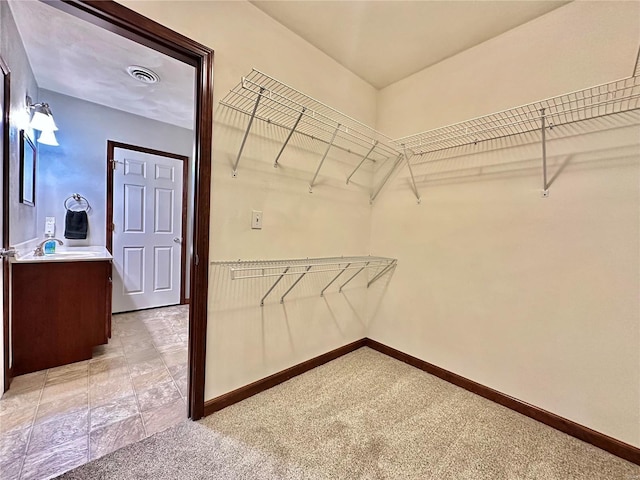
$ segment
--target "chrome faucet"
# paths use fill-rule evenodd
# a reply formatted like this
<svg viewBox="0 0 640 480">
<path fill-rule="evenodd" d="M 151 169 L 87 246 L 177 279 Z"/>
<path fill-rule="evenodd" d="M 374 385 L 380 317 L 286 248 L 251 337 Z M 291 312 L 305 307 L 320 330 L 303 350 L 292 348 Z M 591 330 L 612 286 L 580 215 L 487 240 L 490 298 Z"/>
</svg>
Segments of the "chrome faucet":
<svg viewBox="0 0 640 480">
<path fill-rule="evenodd" d="M 35 256 L 43 256 L 44 254 L 43 247 L 45 243 L 52 240 L 58 242 L 59 245 L 63 245 L 63 243 L 61 240 L 54 238 L 47 238 L 41 242 L 36 246 L 34 251 L 33 254 Z"/>
</svg>

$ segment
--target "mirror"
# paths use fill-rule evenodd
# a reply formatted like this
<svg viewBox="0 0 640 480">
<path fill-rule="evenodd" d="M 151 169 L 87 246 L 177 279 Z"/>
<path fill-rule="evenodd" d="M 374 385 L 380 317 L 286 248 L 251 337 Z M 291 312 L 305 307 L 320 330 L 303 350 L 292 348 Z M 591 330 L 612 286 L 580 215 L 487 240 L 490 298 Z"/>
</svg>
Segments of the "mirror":
<svg viewBox="0 0 640 480">
<path fill-rule="evenodd" d="M 20 130 L 20 195 L 19 199 L 20 203 L 31 206 L 35 206 L 35 179 L 37 152 L 35 145 L 26 134 L 24 130 Z"/>
</svg>

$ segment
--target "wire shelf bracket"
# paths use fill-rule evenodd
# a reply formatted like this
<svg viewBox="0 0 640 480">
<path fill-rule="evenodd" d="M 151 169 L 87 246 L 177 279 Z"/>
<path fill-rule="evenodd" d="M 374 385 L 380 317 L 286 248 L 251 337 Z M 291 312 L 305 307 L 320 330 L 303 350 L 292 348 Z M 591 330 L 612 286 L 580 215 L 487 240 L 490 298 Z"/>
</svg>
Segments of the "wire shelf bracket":
<svg viewBox="0 0 640 480">
<path fill-rule="evenodd" d="M 545 110 L 543 107 L 540 111 L 541 123 L 541 136 L 542 158 L 543 185 L 543 189 L 540 195 L 544 198 L 547 198 L 549 196 L 547 170 L 546 140 L 546 131 L 545 120 L 546 122 Z"/>
<path fill-rule="evenodd" d="M 394 260 L 393 262 L 389 264 L 385 267 L 367 283 L 367 288 L 368 288 L 375 282 L 380 278 L 386 274 L 386 273 L 397 265 L 397 260 Z"/>
<path fill-rule="evenodd" d="M 286 267 L 284 271 L 282 273 L 274 283 L 265 294 L 262 298 L 260 302 L 260 306 L 264 306 L 264 301 L 267 297 L 268 296 L 287 273 L 289 271 L 290 267 Z"/>
<path fill-rule="evenodd" d="M 339 293 L 342 293 L 343 288 L 349 283 L 369 265 L 369 262 L 368 262 L 362 267 L 354 274 L 343 284 L 339 287 Z"/>
<path fill-rule="evenodd" d="M 352 263 L 348 263 L 320 292 L 320 297 L 324 297 L 324 292 L 345 272 L 349 267 Z"/>
<path fill-rule="evenodd" d="M 337 134 L 341 126 L 338 124 L 327 147 L 323 156 L 309 185 L 309 193 L 313 193 L 313 187 L 315 183 L 316 179 L 325 160 L 335 140 Z"/>
<path fill-rule="evenodd" d="M 313 265 L 308 265 L 305 270 L 296 280 L 290 287 L 282 296 L 280 300 L 280 304 L 284 304 L 284 299 L 295 287 L 302 279 L 311 269 Z"/>
<path fill-rule="evenodd" d="M 279 159 L 290 140 L 307 108 L 303 108 L 301 112 L 293 126 L 290 131 L 274 161 L 274 168 L 277 168 Z"/>
<path fill-rule="evenodd" d="M 237 177 L 237 170 L 238 166 L 247 138 L 256 115 L 257 110 L 263 93 L 265 88 L 261 88 L 259 95 L 257 95 L 255 103 L 245 132 L 242 141 L 235 163 L 233 169 L 232 175 L 234 178 Z"/>
<path fill-rule="evenodd" d="M 401 163 L 404 157 L 404 154 L 400 153 L 397 157 L 392 167 L 388 171 L 378 185 L 375 190 L 370 197 L 370 204 L 373 204 L 383 188 L 388 181 Z"/>
<path fill-rule="evenodd" d="M 346 180 L 346 184 L 348 185 L 350 181 L 351 178 L 362 165 L 365 162 L 376 147 L 378 143 L 377 139 L 371 148 L 356 167 L 347 178 Z"/>
</svg>

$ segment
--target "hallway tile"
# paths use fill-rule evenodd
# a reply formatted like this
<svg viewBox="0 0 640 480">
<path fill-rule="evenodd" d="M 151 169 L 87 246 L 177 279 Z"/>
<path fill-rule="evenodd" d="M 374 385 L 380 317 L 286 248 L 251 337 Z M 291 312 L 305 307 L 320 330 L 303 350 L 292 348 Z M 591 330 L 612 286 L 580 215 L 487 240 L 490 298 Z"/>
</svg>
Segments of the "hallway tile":
<svg viewBox="0 0 640 480">
<path fill-rule="evenodd" d="M 17 478 L 19 474 L 22 463 L 26 450 L 28 439 L 31 431 L 31 427 L 18 430 L 14 430 L 8 433 L 0 434 L 0 472 L 2 472 L 2 478 Z"/>
<path fill-rule="evenodd" d="M 72 395 L 65 398 L 57 399 L 44 403 L 39 404 L 36 416 L 35 423 L 44 423 L 56 416 L 65 415 L 79 411 L 88 408 L 88 393 L 86 390 L 75 395 Z"/>
<path fill-rule="evenodd" d="M 132 383 L 128 377 L 107 379 L 105 382 L 94 383 L 89 386 L 89 397 L 90 407 L 94 408 L 98 406 L 104 405 L 115 399 L 119 399 L 130 396 L 134 394 Z"/>
<path fill-rule="evenodd" d="M 13 410 L 0 415 L 0 433 L 7 433 L 13 430 L 20 429 L 31 426 L 35 417 L 36 409 L 36 405 L 30 405 L 25 407 Z"/>
<path fill-rule="evenodd" d="M 136 415 L 95 430 L 90 433 L 90 460 L 98 458 L 126 445 L 139 441 L 145 437 L 145 433 L 140 415 Z"/>
<path fill-rule="evenodd" d="M 141 412 L 144 412 L 164 405 L 169 404 L 182 398 L 173 381 L 168 381 L 141 392 L 138 395 L 138 400 Z"/>
<path fill-rule="evenodd" d="M 134 388 L 138 393 L 149 389 L 156 385 L 173 380 L 168 370 L 163 365 L 163 367 L 138 376 L 132 377 Z"/>
<path fill-rule="evenodd" d="M 86 438 L 88 431 L 88 418 L 89 414 L 88 409 L 57 417 L 45 423 L 38 424 L 33 427 L 31 437 L 28 445 L 27 454 L 30 455 L 45 450 L 49 450 L 54 446 L 60 445 L 66 443 L 82 438 Z"/>
<path fill-rule="evenodd" d="M 142 413 L 145 429 L 148 436 L 149 436 L 178 424 L 179 423 L 187 420 L 187 408 L 184 400 L 179 399 L 165 405 L 151 409 Z"/>
<path fill-rule="evenodd" d="M 53 368 L 48 370 L 46 378 L 45 386 L 58 384 L 86 378 L 88 375 L 89 360 Z"/>
<path fill-rule="evenodd" d="M 71 396 L 77 395 L 87 390 L 88 378 L 84 377 L 65 382 L 46 385 L 45 386 L 42 392 L 42 396 L 40 401 L 44 403 L 52 401 L 58 401 Z"/>
<path fill-rule="evenodd" d="M 186 343 L 182 337 L 187 334 L 188 307 L 169 307 L 113 316 L 113 336 L 107 344 L 94 347 L 92 359 L 15 377 L 8 392 L 0 399 L 0 474 L 1 480 L 24 479 L 42 480 L 50 478 L 128 444 L 187 419 L 186 404 L 184 398 L 186 391 Z"/>
<path fill-rule="evenodd" d="M 110 424 L 118 422 L 130 417 L 135 416 L 139 413 L 137 401 L 135 396 L 129 396 L 114 400 L 98 407 L 91 409 L 90 416 L 90 430 L 93 431 L 104 427 Z"/>
<path fill-rule="evenodd" d="M 67 443 L 59 445 L 54 449 L 44 449 L 34 453 L 30 453 L 26 456 L 22 473 L 21 480 L 41 480 L 46 478 L 50 478 L 88 462 L 88 444 L 87 437 L 83 436 Z"/>
</svg>

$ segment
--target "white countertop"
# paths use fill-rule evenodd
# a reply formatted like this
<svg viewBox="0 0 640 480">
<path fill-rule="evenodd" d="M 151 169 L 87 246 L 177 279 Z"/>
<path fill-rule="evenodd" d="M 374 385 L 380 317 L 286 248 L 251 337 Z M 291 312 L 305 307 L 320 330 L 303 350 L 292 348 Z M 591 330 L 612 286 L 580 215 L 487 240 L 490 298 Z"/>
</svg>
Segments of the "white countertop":
<svg viewBox="0 0 640 480">
<path fill-rule="evenodd" d="M 18 251 L 12 261 L 16 263 L 30 263 L 53 262 L 88 261 L 97 261 L 112 260 L 112 256 L 104 246 L 68 247 L 56 245 L 56 252 L 53 254 L 46 254 L 42 256 L 34 256 L 33 250 L 29 250 L 22 252 Z"/>
</svg>

